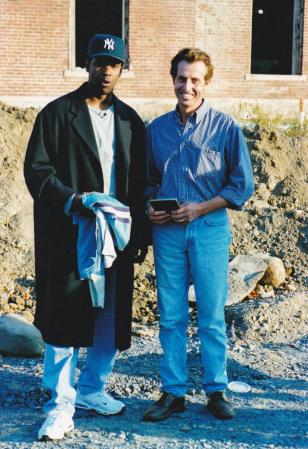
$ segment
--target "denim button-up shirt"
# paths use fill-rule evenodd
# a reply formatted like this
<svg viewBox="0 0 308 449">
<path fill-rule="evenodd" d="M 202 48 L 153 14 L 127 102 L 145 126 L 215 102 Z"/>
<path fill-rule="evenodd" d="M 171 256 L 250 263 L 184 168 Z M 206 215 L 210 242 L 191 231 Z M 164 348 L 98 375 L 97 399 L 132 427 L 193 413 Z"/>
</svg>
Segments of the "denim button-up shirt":
<svg viewBox="0 0 308 449">
<path fill-rule="evenodd" d="M 234 209 L 241 209 L 245 201 L 252 195 L 254 187 L 250 157 L 245 139 L 241 130 L 236 122 L 228 115 L 213 109 L 204 101 L 200 108 L 188 118 L 185 126 L 181 123 L 179 113 L 175 110 L 161 116 L 154 120 L 148 127 L 147 133 L 148 151 L 148 184 L 146 190 L 147 198 L 164 198 L 177 197 L 180 203 L 191 202 L 201 202 L 217 196 L 223 197 Z"/>
</svg>

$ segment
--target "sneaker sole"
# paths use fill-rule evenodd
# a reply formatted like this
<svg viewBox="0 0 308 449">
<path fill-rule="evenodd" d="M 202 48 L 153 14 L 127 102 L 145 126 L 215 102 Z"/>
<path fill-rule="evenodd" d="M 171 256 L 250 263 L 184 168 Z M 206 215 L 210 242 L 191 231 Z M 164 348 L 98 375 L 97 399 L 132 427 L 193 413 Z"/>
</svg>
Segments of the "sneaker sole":
<svg viewBox="0 0 308 449">
<path fill-rule="evenodd" d="M 95 413 L 105 416 L 111 416 L 120 415 L 125 409 L 125 405 L 122 407 L 120 411 L 114 412 L 106 412 L 100 411 L 94 408 L 88 407 L 84 405 L 75 404 L 75 406 L 76 408 L 85 410 L 97 412 Z"/>
<path fill-rule="evenodd" d="M 50 436 L 46 435 L 42 435 L 41 439 L 40 437 L 39 440 L 40 441 L 44 442 L 51 441 L 57 441 L 61 440 L 70 433 L 74 430 L 74 426 L 71 426 L 65 433 L 64 431 L 64 436 L 59 438 L 51 438 Z"/>
<path fill-rule="evenodd" d="M 183 407 L 179 407 L 179 408 L 174 410 L 170 413 L 160 416 L 161 417 L 147 416 L 145 415 L 142 420 L 146 422 L 157 422 L 162 421 L 176 414 L 184 412 L 186 409 L 186 407 L 184 405 Z"/>
</svg>

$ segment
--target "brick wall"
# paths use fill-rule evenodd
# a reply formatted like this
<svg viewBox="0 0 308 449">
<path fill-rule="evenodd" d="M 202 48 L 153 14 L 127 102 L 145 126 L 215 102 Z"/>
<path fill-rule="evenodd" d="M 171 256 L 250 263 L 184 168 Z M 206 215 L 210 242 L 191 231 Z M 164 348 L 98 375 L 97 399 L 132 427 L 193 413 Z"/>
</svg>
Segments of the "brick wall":
<svg viewBox="0 0 308 449">
<path fill-rule="evenodd" d="M 118 93 L 127 98 L 173 98 L 171 78 L 169 74 L 170 59 L 181 47 L 189 45 L 197 45 L 207 50 L 212 56 L 215 68 L 215 75 L 208 92 L 209 97 L 222 98 L 308 98 L 308 83 L 296 80 L 247 80 L 244 76 L 250 73 L 250 63 L 252 0 L 157 0 L 129 0 L 129 43 L 130 71 L 123 76 L 117 89 Z M 75 76 L 63 72 L 69 68 L 69 0 L 0 0 L 0 50 L 1 54 L 0 75 L 0 96 L 57 96 L 77 87 L 85 79 L 85 75 Z M 308 6 L 305 10 L 303 73 L 308 75 Z"/>
<path fill-rule="evenodd" d="M 194 45 L 195 37 L 196 0 L 130 0 L 129 42 L 130 68 L 134 75 L 132 78 L 122 78 L 118 92 L 128 97 L 169 97 L 173 95 L 171 77 L 169 73 L 171 59 L 180 48 L 189 45 Z"/>
<path fill-rule="evenodd" d="M 308 98 L 308 83 L 304 81 L 298 81 L 285 76 L 286 80 L 276 79 L 273 75 L 272 80 L 259 79 L 261 80 L 245 79 L 245 75 L 250 75 L 252 19 L 252 0 L 239 0 L 235 1 L 223 0 L 198 0 L 197 4 L 196 35 L 196 44 L 205 49 L 212 55 L 215 68 L 214 78 L 208 94 L 212 97 L 251 98 Z M 308 10 L 306 6 L 304 14 L 304 39 L 303 74 L 308 75 Z"/>
<path fill-rule="evenodd" d="M 0 0 L 0 49 L 1 53 L 0 76 L 0 95 L 51 95 L 61 93 L 67 88 L 63 75 L 63 70 L 68 66 L 68 0 L 26 0 Z"/>
</svg>

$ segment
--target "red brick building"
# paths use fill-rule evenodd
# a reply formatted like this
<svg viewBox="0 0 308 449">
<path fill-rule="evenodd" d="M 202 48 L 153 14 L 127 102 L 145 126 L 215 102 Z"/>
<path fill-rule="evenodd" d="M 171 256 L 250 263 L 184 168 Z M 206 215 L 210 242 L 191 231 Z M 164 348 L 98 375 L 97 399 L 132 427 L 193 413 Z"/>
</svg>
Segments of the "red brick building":
<svg viewBox="0 0 308 449">
<path fill-rule="evenodd" d="M 171 0 L 26 0 L 0 0 L 0 49 L 1 53 L 0 76 L 0 99 L 13 103 L 41 104 L 76 87 L 87 78 L 83 63 L 87 36 L 97 32 L 110 32 L 123 36 L 126 40 L 128 63 L 116 92 L 131 103 L 147 101 L 167 102 L 173 99 L 172 83 L 169 73 L 170 58 L 183 46 L 198 46 L 210 53 L 215 67 L 214 78 L 208 93 L 213 100 L 227 101 L 247 101 L 256 100 L 298 108 L 300 98 L 308 99 L 308 10 L 305 0 Z"/>
</svg>

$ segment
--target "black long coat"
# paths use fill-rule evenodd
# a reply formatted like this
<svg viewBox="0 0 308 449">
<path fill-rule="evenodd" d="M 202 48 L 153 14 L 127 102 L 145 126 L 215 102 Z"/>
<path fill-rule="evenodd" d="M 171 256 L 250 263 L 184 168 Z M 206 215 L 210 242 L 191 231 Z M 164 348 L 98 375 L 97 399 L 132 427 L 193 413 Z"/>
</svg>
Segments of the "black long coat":
<svg viewBox="0 0 308 449">
<path fill-rule="evenodd" d="M 103 192 L 103 178 L 93 129 L 88 109 L 85 101 L 87 87 L 87 82 L 78 89 L 48 104 L 38 115 L 29 142 L 26 154 L 24 170 L 26 183 L 34 201 L 35 260 L 37 305 L 34 324 L 39 328 L 45 341 L 50 344 L 62 346 L 92 346 L 93 324 L 96 312 L 92 307 L 87 281 L 78 280 L 77 257 L 77 239 L 78 229 L 64 213 L 64 204 L 71 195 L 77 192 Z M 132 231 L 129 246 L 117 257 L 118 277 L 116 292 L 116 347 L 121 350 L 129 348 L 130 342 L 133 278 L 132 251 L 147 244 L 148 226 L 144 211 L 144 202 L 143 195 L 146 178 L 144 127 L 143 122 L 134 110 L 114 96 L 116 140 L 116 198 L 130 207 L 132 218 Z"/>
</svg>

